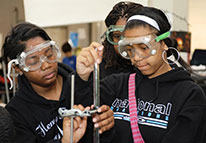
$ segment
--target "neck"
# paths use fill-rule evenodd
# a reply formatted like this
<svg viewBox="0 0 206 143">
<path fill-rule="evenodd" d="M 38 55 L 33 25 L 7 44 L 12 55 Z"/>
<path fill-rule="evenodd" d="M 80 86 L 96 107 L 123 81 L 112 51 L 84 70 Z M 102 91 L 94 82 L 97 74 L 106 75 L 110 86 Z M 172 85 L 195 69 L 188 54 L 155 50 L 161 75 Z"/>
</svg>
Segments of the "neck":
<svg viewBox="0 0 206 143">
<path fill-rule="evenodd" d="M 37 93 L 41 96 L 49 100 L 54 100 L 58 101 L 59 100 L 62 88 L 63 80 L 62 82 L 62 77 L 58 75 L 57 78 L 53 84 L 48 87 L 36 86 L 32 86 Z"/>
<path fill-rule="evenodd" d="M 169 64 L 168 64 L 163 61 L 163 62 L 160 66 L 156 71 L 157 72 L 155 72 L 151 75 L 148 76 L 149 79 L 150 77 L 150 79 L 161 75 L 171 70 L 172 70 L 172 69 Z"/>
</svg>

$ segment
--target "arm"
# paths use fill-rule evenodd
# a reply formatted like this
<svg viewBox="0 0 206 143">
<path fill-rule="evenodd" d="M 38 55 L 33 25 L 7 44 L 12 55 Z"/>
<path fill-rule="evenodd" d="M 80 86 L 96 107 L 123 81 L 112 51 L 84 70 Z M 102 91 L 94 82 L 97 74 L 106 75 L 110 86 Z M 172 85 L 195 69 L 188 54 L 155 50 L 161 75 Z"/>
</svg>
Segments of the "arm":
<svg viewBox="0 0 206 143">
<path fill-rule="evenodd" d="M 20 143 L 25 142 L 32 143 L 36 143 L 36 137 L 34 133 L 29 129 L 28 125 L 24 122 L 17 116 L 16 116 L 10 112 L 11 116 L 13 120 L 15 132 L 15 140 L 14 138 L 15 143 Z M 8 108 L 7 109 L 8 111 Z"/>
<path fill-rule="evenodd" d="M 79 82 L 80 83 L 88 83 L 87 88 L 87 90 L 85 87 L 84 92 L 81 93 L 84 95 L 86 94 L 86 100 L 89 100 L 91 105 L 93 100 L 92 93 L 92 85 L 93 85 L 91 81 L 88 81 L 90 75 L 94 68 L 94 64 L 96 60 L 97 63 L 100 63 L 102 59 L 103 49 L 100 44 L 96 43 L 92 43 L 89 47 L 85 48 L 82 49 L 77 58 L 77 67 L 76 65 L 77 76 L 76 80 L 78 83 L 78 85 L 76 86 L 80 86 Z M 110 142 L 111 139 L 112 141 L 113 132 L 114 134 L 114 129 L 112 128 L 114 125 L 114 121 L 113 112 L 110 108 L 109 106 L 103 105 L 98 109 L 99 114 L 96 114 L 93 118 L 94 127 L 99 128 L 99 132 L 101 135 L 101 140 L 103 139 L 104 141 L 104 138 L 106 142 Z M 83 88 L 79 88 L 78 93 L 79 94 Z M 105 103 L 107 102 L 103 102 L 101 103 Z"/>
<path fill-rule="evenodd" d="M 30 143 L 44 142 L 47 143 L 61 143 L 61 139 L 53 139 L 55 134 L 54 132 L 47 136 L 45 132 L 41 129 L 38 129 L 38 127 L 32 127 L 33 123 L 32 118 L 35 116 L 28 116 L 25 113 L 25 117 L 20 115 L 22 114 L 15 110 L 17 109 L 9 106 L 8 105 L 6 109 L 7 109 L 11 115 L 12 119 L 14 123 L 14 127 L 16 132 L 16 135 L 14 141 L 16 143 L 25 143 L 23 142 Z M 77 125 L 81 125 L 81 127 L 75 125 L 75 134 L 77 134 L 78 133 L 81 138 L 81 134 L 83 134 L 85 130 L 84 130 L 86 127 L 85 121 L 86 119 L 84 118 L 82 119 L 75 119 L 75 121 Z M 64 127 L 65 131 L 62 132 L 66 132 L 68 131 L 67 128 Z M 67 124 L 69 121 L 67 120 L 63 123 Z M 39 131 L 35 133 L 35 130 L 37 130 Z M 27 118 L 27 120 L 24 120 L 24 118 Z M 80 132 L 81 131 L 83 132 Z"/>
<path fill-rule="evenodd" d="M 205 124 L 206 118 L 206 101 L 204 96 L 201 90 L 197 90 L 190 93 L 192 94 L 185 102 L 176 118 L 176 120 L 173 126 L 172 127 L 168 127 L 170 128 L 168 132 L 164 137 L 162 141 L 162 143 L 184 143 L 182 142 L 189 143 L 193 143 L 195 142 L 202 143 L 205 136 L 206 122 Z"/>
</svg>

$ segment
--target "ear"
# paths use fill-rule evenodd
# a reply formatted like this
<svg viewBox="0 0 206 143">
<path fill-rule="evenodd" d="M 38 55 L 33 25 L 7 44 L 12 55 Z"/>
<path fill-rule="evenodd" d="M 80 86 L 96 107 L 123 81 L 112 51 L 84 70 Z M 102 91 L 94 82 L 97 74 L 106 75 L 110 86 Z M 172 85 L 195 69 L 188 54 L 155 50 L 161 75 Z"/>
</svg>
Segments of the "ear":
<svg viewBox="0 0 206 143">
<path fill-rule="evenodd" d="M 20 75 L 23 75 L 23 71 L 17 66 L 12 67 L 14 68 L 16 72 Z"/>
<path fill-rule="evenodd" d="M 167 51 L 169 49 L 165 43 L 163 41 L 161 44 L 164 50 Z"/>
</svg>

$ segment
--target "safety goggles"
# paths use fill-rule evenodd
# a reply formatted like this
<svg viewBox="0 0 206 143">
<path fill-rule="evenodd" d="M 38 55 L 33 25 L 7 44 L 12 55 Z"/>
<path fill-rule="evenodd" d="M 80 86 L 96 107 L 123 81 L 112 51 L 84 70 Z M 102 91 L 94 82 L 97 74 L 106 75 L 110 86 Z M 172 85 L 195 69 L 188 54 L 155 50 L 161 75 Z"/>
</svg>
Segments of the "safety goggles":
<svg viewBox="0 0 206 143">
<path fill-rule="evenodd" d="M 107 40 L 110 44 L 117 45 L 118 45 L 119 40 L 123 39 L 123 37 L 122 33 L 124 30 L 124 26 L 120 25 L 111 25 L 103 35 L 102 38 L 105 36 L 106 36 Z"/>
<path fill-rule="evenodd" d="M 170 32 L 167 32 L 159 36 L 157 36 L 154 34 L 149 35 L 141 37 L 129 38 L 125 38 L 119 41 L 118 44 L 118 49 L 121 56 L 127 59 L 130 59 L 134 57 L 136 53 L 140 58 L 146 58 L 152 55 L 155 55 L 157 50 L 158 44 L 159 41 L 168 38 L 170 34 Z"/>
<path fill-rule="evenodd" d="M 33 47 L 32 50 L 31 50 L 27 52 L 22 52 L 18 58 L 20 68 L 27 72 L 30 71 L 34 71 L 40 68 L 42 64 L 42 63 L 46 61 L 46 62 L 51 63 L 57 62 L 58 58 L 62 55 L 61 54 L 58 47 L 57 46 L 54 41 L 47 41 L 43 43 Z"/>
<path fill-rule="evenodd" d="M 14 62 L 16 64 L 14 65 L 19 65 L 20 68 L 27 72 L 30 71 L 34 71 L 40 68 L 42 64 L 42 63 L 46 61 L 46 62 L 51 63 L 57 62 L 58 58 L 62 56 L 61 55 L 60 51 L 58 47 L 55 43 L 54 41 L 45 41 L 45 42 L 40 44 L 33 47 L 28 47 L 32 50 L 22 52 L 16 59 L 11 60 L 8 64 L 8 72 L 7 76 L 10 81 L 11 81 L 10 74 L 11 70 L 11 66 Z M 13 85 L 12 86 L 12 81 L 11 84 L 11 89 Z"/>
</svg>

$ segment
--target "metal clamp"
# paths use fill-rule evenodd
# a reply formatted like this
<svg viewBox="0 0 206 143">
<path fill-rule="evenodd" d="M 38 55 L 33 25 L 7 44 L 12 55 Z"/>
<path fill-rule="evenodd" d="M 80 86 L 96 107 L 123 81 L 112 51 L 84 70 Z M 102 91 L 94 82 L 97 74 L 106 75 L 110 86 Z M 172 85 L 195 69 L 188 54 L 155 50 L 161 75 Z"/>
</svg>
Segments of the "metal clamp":
<svg viewBox="0 0 206 143">
<path fill-rule="evenodd" d="M 77 117 L 75 116 L 83 117 L 87 116 L 88 117 L 93 115 L 91 114 L 97 113 L 97 109 L 90 110 L 86 110 L 82 111 L 79 109 L 70 109 L 70 110 L 63 108 L 59 108 L 58 111 L 60 115 L 62 118 L 65 117 Z"/>
</svg>

